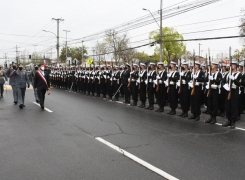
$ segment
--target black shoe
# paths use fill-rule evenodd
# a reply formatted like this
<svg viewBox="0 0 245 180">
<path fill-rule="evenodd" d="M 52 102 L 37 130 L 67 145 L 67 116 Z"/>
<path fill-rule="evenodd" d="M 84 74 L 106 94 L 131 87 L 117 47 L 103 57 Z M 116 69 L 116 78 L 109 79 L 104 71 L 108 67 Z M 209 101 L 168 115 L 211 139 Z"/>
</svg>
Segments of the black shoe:
<svg viewBox="0 0 245 180">
<path fill-rule="evenodd" d="M 211 115 L 209 119 L 204 121 L 206 123 L 211 123 L 211 122 L 213 119 Z"/>
<path fill-rule="evenodd" d="M 172 110 L 167 113 L 168 114 L 172 113 L 172 112 Z"/>
<path fill-rule="evenodd" d="M 155 107 L 151 106 L 150 105 L 149 110 L 154 110 L 154 108 Z"/>
<path fill-rule="evenodd" d="M 229 120 L 225 123 L 221 125 L 224 127 L 232 126 L 231 125 L 231 121 Z"/>
<path fill-rule="evenodd" d="M 149 106 L 145 107 L 145 109 L 149 109 L 150 108 L 150 104 Z"/>
<path fill-rule="evenodd" d="M 216 124 L 216 117 L 213 117 L 211 122 L 209 123 L 212 124 Z"/>
<path fill-rule="evenodd" d="M 117 98 L 113 101 L 119 101 L 119 99 Z"/>
<path fill-rule="evenodd" d="M 23 107 L 22 103 L 21 105 L 20 103 L 19 108 L 22 109 Z"/>
<path fill-rule="evenodd" d="M 238 122 L 240 119 L 240 114 L 237 119 Z"/>
<path fill-rule="evenodd" d="M 14 103 L 16 106 L 17 102 L 17 101 L 15 101 Z"/>
<path fill-rule="evenodd" d="M 181 116 L 181 117 L 185 114 L 183 110 L 182 113 L 177 116 Z"/>
<path fill-rule="evenodd" d="M 1 98 L 3 98 L 3 94 L 1 94 Z"/>
<path fill-rule="evenodd" d="M 200 116 L 196 116 L 195 121 L 199 121 L 200 120 Z"/>
<path fill-rule="evenodd" d="M 156 110 L 154 111 L 156 112 L 163 112 L 163 108 L 160 108 L 160 107 Z"/>
<path fill-rule="evenodd" d="M 36 103 L 39 103 L 39 100 L 36 100 Z"/>
<path fill-rule="evenodd" d="M 44 106 L 41 106 L 41 109 L 44 110 Z"/>
<path fill-rule="evenodd" d="M 188 117 L 188 113 L 184 113 L 182 117 L 185 117 L 183 118 Z"/>
<path fill-rule="evenodd" d="M 195 119 L 196 117 L 193 113 L 192 116 L 191 116 L 187 119 Z"/>
<path fill-rule="evenodd" d="M 22 106 L 25 107 L 24 103 Z"/>
<path fill-rule="evenodd" d="M 137 106 L 137 103 L 133 102 L 133 103 L 129 105 L 131 106 Z"/>
<path fill-rule="evenodd" d="M 236 121 L 235 120 L 231 120 L 231 124 L 230 128 L 233 129 L 235 129 Z"/>
<path fill-rule="evenodd" d="M 168 114 L 171 115 L 175 115 L 176 113 L 176 111 L 174 110 L 170 113 Z"/>
</svg>

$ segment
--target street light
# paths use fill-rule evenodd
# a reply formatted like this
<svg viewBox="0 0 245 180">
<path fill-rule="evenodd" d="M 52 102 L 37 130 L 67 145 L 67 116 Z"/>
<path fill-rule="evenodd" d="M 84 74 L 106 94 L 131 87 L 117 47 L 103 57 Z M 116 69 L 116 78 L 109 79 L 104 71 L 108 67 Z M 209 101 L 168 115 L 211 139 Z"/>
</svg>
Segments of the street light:
<svg viewBox="0 0 245 180">
<path fill-rule="evenodd" d="M 57 51 L 57 65 L 59 62 L 59 40 L 58 36 L 54 33 L 50 31 L 43 30 L 44 32 L 48 32 L 53 34 L 53 36 L 54 34 L 57 39 L 57 43 L 56 47 Z"/>
<path fill-rule="evenodd" d="M 160 0 L 160 26 L 154 17 L 150 10 L 143 8 L 143 10 L 150 12 L 151 15 L 159 27 L 160 29 L 159 28 L 160 34 L 159 42 L 160 44 L 160 62 L 163 62 L 162 51 L 162 0 Z"/>
</svg>

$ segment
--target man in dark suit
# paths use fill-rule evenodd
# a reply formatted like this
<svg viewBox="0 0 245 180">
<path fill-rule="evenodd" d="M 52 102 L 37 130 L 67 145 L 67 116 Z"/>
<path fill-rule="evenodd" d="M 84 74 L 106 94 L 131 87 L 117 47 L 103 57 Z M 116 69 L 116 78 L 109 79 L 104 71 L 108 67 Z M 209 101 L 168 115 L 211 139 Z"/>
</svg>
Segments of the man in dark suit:
<svg viewBox="0 0 245 180">
<path fill-rule="evenodd" d="M 127 63 L 125 66 L 124 72 L 122 74 L 122 83 L 124 91 L 125 99 L 124 103 L 126 104 L 130 104 L 130 93 L 128 87 L 128 81 L 130 76 L 130 72 L 129 68 L 130 70 L 130 65 Z"/>
<path fill-rule="evenodd" d="M 40 102 L 41 109 L 44 110 L 44 103 L 46 91 L 48 91 L 50 90 L 50 86 L 49 73 L 46 71 L 45 70 L 44 64 L 40 64 L 39 67 L 40 67 L 38 71 L 36 72 L 34 82 L 34 89 L 37 91 Z"/>
</svg>

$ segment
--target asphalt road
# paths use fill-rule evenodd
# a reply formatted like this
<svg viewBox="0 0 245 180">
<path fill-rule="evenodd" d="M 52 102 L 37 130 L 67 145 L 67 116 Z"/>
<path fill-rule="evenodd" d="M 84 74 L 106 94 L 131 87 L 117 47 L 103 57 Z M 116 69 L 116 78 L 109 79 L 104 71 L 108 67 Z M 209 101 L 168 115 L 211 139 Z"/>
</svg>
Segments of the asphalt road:
<svg viewBox="0 0 245 180">
<path fill-rule="evenodd" d="M 13 104 L 12 91 L 8 91 L 4 98 L 0 100 L 0 179 L 22 179 L 26 180 L 33 179 L 55 179 L 59 180 L 78 179 L 159 179 L 163 179 L 161 176 L 142 166 L 136 162 L 124 156 L 108 146 L 96 140 L 95 137 L 100 137 L 169 174 L 176 178 L 190 180 L 195 179 L 216 179 L 221 180 L 230 179 L 243 180 L 245 176 L 245 152 L 245 131 L 237 129 L 233 130 L 216 125 L 210 125 L 202 122 L 209 116 L 203 115 L 201 121 L 196 122 L 166 114 L 167 108 L 164 113 L 160 113 L 105 100 L 56 89 L 52 89 L 51 95 L 46 98 L 46 107 L 54 112 L 42 111 L 34 102 L 33 90 L 26 90 L 26 107 L 20 111 L 18 106 Z M 245 115 L 238 124 L 240 128 L 244 127 Z M 223 119 L 217 119 L 221 123 Z"/>
</svg>

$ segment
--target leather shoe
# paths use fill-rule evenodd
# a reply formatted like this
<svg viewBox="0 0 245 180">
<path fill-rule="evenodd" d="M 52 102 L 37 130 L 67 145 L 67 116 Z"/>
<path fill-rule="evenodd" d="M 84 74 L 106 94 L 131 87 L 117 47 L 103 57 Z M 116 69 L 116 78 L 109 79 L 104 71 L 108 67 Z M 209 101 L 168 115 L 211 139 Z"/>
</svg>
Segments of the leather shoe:
<svg viewBox="0 0 245 180">
<path fill-rule="evenodd" d="M 211 122 L 209 123 L 212 124 L 216 124 L 216 117 L 213 117 Z"/>
<path fill-rule="evenodd" d="M 176 111 L 174 110 L 168 115 L 175 115 L 176 113 Z"/>
<path fill-rule="evenodd" d="M 137 106 L 137 105 L 134 101 L 131 105 L 130 103 L 130 106 Z"/>
<path fill-rule="evenodd" d="M 21 105 L 20 103 L 19 108 L 22 109 L 23 107 L 22 103 Z"/>
<path fill-rule="evenodd" d="M 208 110 L 207 109 L 202 112 L 208 114 Z"/>
<path fill-rule="evenodd" d="M 223 127 L 227 127 L 231 125 L 231 121 L 229 119 L 226 123 L 222 124 Z"/>
<path fill-rule="evenodd" d="M 182 117 L 185 117 L 183 118 L 188 117 L 188 113 L 184 113 Z"/>
<path fill-rule="evenodd" d="M 192 116 L 191 116 L 187 119 L 195 119 L 196 117 L 193 113 Z"/>
<path fill-rule="evenodd" d="M 220 117 L 225 117 L 225 112 L 222 112 L 220 115 Z"/>
<path fill-rule="evenodd" d="M 150 105 L 149 110 L 154 110 L 154 108 L 155 107 L 151 106 Z"/>
<path fill-rule="evenodd" d="M 145 106 L 145 109 L 149 109 L 150 107 L 151 106 L 147 106 L 146 108 Z"/>
<path fill-rule="evenodd" d="M 172 112 L 172 110 L 167 113 L 168 114 L 172 113 Z"/>
<path fill-rule="evenodd" d="M 200 120 L 200 116 L 196 116 L 195 121 L 199 121 Z"/>
<path fill-rule="evenodd" d="M 231 120 L 231 124 L 230 128 L 233 129 L 235 129 L 236 121 L 235 120 Z"/>
<path fill-rule="evenodd" d="M 204 121 L 206 123 L 210 123 L 211 122 L 213 118 L 212 119 L 211 115 L 209 119 Z"/>
</svg>

